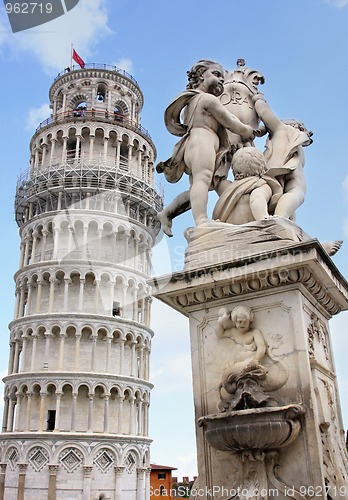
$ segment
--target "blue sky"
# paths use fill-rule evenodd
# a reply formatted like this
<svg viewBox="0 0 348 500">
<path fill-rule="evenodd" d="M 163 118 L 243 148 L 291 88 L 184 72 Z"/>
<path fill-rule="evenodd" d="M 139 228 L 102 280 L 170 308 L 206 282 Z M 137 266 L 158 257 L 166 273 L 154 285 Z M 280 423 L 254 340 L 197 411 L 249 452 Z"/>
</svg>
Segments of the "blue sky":
<svg viewBox="0 0 348 500">
<path fill-rule="evenodd" d="M 18 266 L 19 238 L 13 215 L 13 203 L 17 175 L 28 168 L 30 138 L 39 122 L 49 117 L 48 90 L 56 74 L 69 65 L 71 42 L 85 62 L 117 65 L 131 73 L 140 85 L 146 98 L 141 123 L 149 131 L 158 149 L 158 159 L 164 160 L 170 155 L 176 139 L 165 130 L 162 115 L 166 106 L 186 86 L 186 71 L 200 58 L 215 59 L 228 69 L 233 69 L 237 58 L 243 57 L 249 66 L 261 70 L 267 79 L 263 90 L 271 106 L 281 118 L 299 118 L 314 132 L 312 147 L 306 149 L 306 172 L 308 191 L 305 203 L 298 212 L 297 222 L 306 232 L 322 241 L 348 238 L 348 182 L 346 125 L 347 115 L 346 90 L 348 78 L 348 0 L 222 0 L 215 2 L 204 0 L 178 0 L 171 2 L 151 0 L 81 0 L 78 6 L 62 17 L 34 29 L 12 35 L 3 4 L 0 5 L 0 44 L 1 78 L 0 106 L 2 242 L 0 249 L 1 254 L 0 373 L 6 372 L 8 357 L 8 334 L 7 325 L 12 318 L 14 305 L 13 275 Z M 187 320 L 155 301 L 153 309 L 153 325 L 156 335 L 153 343 L 152 364 L 153 389 L 151 410 L 152 462 L 179 467 L 178 476 L 196 474 L 195 445 Z M 192 225 L 191 215 L 185 215 L 174 224 L 175 237 L 170 240 L 163 239 L 155 250 L 154 265 L 156 275 L 181 269 L 185 241 L 182 234 L 185 227 Z M 348 375 L 345 358 L 348 347 L 348 337 L 345 333 L 348 313 L 343 313 L 332 320 L 331 325 L 344 419 L 348 427 Z M 344 276 L 348 277 L 347 242 L 333 260 Z M 189 184 L 186 177 L 177 185 L 164 187 L 167 201 Z"/>
</svg>

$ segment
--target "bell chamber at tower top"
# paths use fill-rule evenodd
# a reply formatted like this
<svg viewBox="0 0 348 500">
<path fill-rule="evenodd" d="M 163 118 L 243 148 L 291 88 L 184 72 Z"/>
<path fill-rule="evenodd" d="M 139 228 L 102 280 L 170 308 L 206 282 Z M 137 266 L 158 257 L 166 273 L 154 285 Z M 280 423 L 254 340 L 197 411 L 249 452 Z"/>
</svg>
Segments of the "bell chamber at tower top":
<svg viewBox="0 0 348 500">
<path fill-rule="evenodd" d="M 58 193 L 63 190 L 66 198 L 67 189 L 79 192 L 81 200 L 101 190 L 115 190 L 127 195 L 137 203 L 142 199 L 146 207 L 158 212 L 161 208 L 163 196 L 154 184 L 154 163 L 156 159 L 156 148 L 147 130 L 140 125 L 140 115 L 144 101 L 140 87 L 134 79 L 124 71 L 112 66 L 93 64 L 88 64 L 82 69 L 66 69 L 58 75 L 51 86 L 49 93 L 51 115 L 38 126 L 30 142 L 30 169 L 23 173 L 17 184 L 16 201 L 16 219 L 19 226 L 31 218 L 36 210 L 47 211 L 47 205 L 52 205 L 48 210 L 63 208 L 58 199 Z M 37 199 L 45 199 L 46 208 L 37 207 Z M 50 192 L 49 201 L 45 194 Z"/>
</svg>

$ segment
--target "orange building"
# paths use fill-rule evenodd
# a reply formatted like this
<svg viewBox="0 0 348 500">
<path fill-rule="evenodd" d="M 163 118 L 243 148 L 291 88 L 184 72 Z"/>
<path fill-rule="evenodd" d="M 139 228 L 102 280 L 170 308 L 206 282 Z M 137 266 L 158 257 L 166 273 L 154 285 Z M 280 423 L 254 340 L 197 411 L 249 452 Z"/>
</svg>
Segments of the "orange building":
<svg viewBox="0 0 348 500">
<path fill-rule="evenodd" d="M 173 467 L 164 466 L 155 464 L 151 464 L 150 483 L 150 500 L 167 499 L 172 499 L 173 487 L 172 475 L 172 471 L 177 469 Z"/>
</svg>

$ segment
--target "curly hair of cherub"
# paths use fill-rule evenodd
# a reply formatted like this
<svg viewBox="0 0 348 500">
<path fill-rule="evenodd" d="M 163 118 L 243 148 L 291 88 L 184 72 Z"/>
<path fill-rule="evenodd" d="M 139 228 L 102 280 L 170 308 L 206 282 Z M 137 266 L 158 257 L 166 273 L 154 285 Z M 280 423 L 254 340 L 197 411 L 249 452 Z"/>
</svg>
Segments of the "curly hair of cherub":
<svg viewBox="0 0 348 500">
<path fill-rule="evenodd" d="M 266 162 L 263 153 L 254 147 L 245 147 L 236 151 L 233 156 L 232 161 L 232 169 L 234 176 L 235 180 L 239 180 L 246 177 L 255 176 L 260 176 L 265 173 L 266 169 Z"/>
<path fill-rule="evenodd" d="M 249 307 L 243 306 L 237 306 L 232 310 L 231 315 L 231 319 L 235 324 L 237 319 L 237 318 L 242 316 L 248 319 L 249 319 L 250 323 L 253 321 L 254 317 L 253 313 Z"/>
<path fill-rule="evenodd" d="M 188 82 L 186 86 L 187 89 L 196 89 L 199 84 L 201 80 L 202 74 L 211 66 L 215 65 L 220 66 L 223 70 L 222 66 L 218 63 L 214 61 L 202 59 L 195 63 L 189 71 L 187 71 Z M 221 72 L 224 73 L 224 71 Z"/>
</svg>

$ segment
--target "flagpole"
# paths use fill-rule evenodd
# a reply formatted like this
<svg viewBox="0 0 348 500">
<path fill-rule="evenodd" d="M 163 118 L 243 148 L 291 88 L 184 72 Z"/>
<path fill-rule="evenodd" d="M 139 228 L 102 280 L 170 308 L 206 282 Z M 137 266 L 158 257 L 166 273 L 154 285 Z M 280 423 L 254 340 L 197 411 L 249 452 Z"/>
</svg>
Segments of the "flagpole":
<svg viewBox="0 0 348 500">
<path fill-rule="evenodd" d="M 70 67 L 72 70 L 72 61 L 73 47 L 73 43 L 71 43 L 71 56 Z"/>
</svg>

